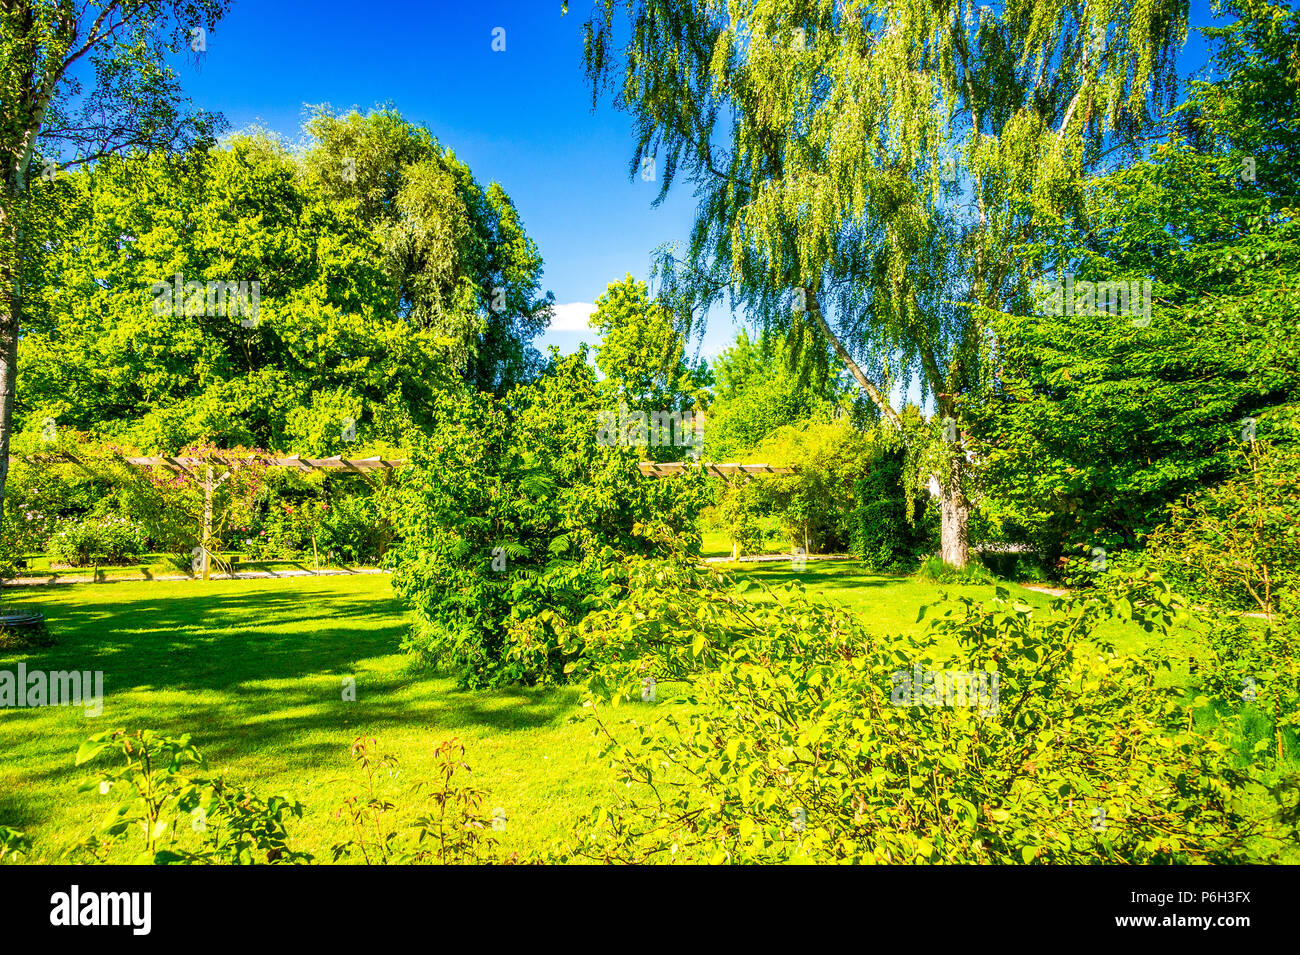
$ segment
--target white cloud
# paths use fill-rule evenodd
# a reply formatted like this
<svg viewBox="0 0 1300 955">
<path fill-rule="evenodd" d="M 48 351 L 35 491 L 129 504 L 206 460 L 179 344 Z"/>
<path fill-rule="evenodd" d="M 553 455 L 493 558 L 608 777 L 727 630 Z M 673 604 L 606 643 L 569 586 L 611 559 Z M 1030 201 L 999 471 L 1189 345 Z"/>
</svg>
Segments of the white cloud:
<svg viewBox="0 0 1300 955">
<path fill-rule="evenodd" d="M 578 332 L 587 330 L 589 326 L 589 318 L 596 310 L 596 305 L 589 303 L 575 302 L 564 304 L 558 304 L 554 306 L 552 320 L 548 330 L 554 332 Z"/>
</svg>

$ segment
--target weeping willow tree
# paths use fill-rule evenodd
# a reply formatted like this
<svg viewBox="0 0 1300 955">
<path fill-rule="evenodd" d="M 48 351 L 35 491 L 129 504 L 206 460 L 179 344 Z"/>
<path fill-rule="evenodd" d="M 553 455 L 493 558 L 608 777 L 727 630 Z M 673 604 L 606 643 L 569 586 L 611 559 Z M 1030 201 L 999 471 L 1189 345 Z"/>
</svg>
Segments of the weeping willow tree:
<svg viewBox="0 0 1300 955">
<path fill-rule="evenodd" d="M 1081 182 L 1100 166 L 1137 149 L 1175 94 L 1175 55 L 1186 34 L 1186 0 L 1017 0 L 987 7 L 960 0 L 599 0 L 585 25 L 585 65 L 595 105 L 606 93 L 635 120 L 633 174 L 659 181 L 658 203 L 679 180 L 692 184 L 699 205 L 687 250 L 664 249 L 656 266 L 661 298 L 675 302 L 687 328 L 723 300 L 764 327 L 788 332 L 811 327 L 823 336 L 921 465 L 942 487 L 942 553 L 946 563 L 964 567 L 968 556 L 969 475 L 962 416 L 963 397 L 980 385 L 996 353 L 987 316 L 1025 306 L 1048 249 L 1042 231 L 1075 208 Z M 937 411 L 928 434 L 902 436 L 903 421 L 887 396 L 914 381 Z"/>
</svg>

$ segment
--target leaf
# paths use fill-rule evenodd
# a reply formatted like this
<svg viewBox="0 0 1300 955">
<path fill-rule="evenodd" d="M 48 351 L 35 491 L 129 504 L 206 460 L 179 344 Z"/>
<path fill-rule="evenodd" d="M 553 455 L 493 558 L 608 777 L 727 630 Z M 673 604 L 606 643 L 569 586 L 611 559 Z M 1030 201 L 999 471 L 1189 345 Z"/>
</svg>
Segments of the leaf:
<svg viewBox="0 0 1300 955">
<path fill-rule="evenodd" d="M 75 765 L 80 766 L 96 757 L 105 749 L 111 745 L 110 741 L 100 738 L 94 738 L 81 744 L 76 755 Z"/>
</svg>

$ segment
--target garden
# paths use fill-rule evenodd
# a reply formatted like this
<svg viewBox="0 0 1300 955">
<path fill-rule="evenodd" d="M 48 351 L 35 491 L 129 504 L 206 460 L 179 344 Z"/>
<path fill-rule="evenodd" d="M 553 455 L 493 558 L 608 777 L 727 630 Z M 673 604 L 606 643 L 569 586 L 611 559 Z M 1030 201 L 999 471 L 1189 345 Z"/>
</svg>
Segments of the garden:
<svg viewBox="0 0 1300 955">
<path fill-rule="evenodd" d="M 1300 12 L 1265 0 L 1231 0 L 1195 26 L 1185 11 L 1083 3 L 1043 20 L 958 3 L 906 13 L 881 4 L 597 3 L 581 22 L 583 93 L 633 123 L 632 176 L 690 209 L 689 240 L 655 247 L 647 277 L 606 275 L 571 349 L 549 338 L 561 314 L 517 202 L 399 108 L 311 108 L 292 134 L 190 108 L 170 60 L 188 35 L 166 4 L 125 6 L 141 43 L 100 35 L 100 54 L 141 85 L 108 84 L 90 104 L 65 89 L 53 112 L 0 124 L 8 175 L 1 240 L 0 503 L 0 864 L 1300 864 L 1300 70 Z M 120 147 L 78 157 L 70 111 L 91 107 L 121 114 Z M 1192 27 L 1214 67 L 1193 72 L 1180 57 Z M 734 323 L 715 350 L 701 346 L 723 314 Z M 191 5 L 215 30 L 227 5 Z M 39 36 L 0 38 L 16 58 Z M 170 109 L 135 110 L 141 90 Z"/>
</svg>

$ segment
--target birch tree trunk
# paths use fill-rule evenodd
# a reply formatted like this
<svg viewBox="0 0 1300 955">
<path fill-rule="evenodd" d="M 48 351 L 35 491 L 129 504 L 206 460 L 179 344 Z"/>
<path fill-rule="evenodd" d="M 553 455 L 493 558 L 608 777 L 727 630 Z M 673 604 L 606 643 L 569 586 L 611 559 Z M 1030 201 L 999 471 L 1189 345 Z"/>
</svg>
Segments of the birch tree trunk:
<svg viewBox="0 0 1300 955">
<path fill-rule="evenodd" d="M 945 564 L 958 569 L 965 568 L 969 561 L 969 502 L 965 494 L 965 456 L 956 445 L 951 466 L 952 470 L 948 479 L 941 483 L 941 556 Z"/>
</svg>

